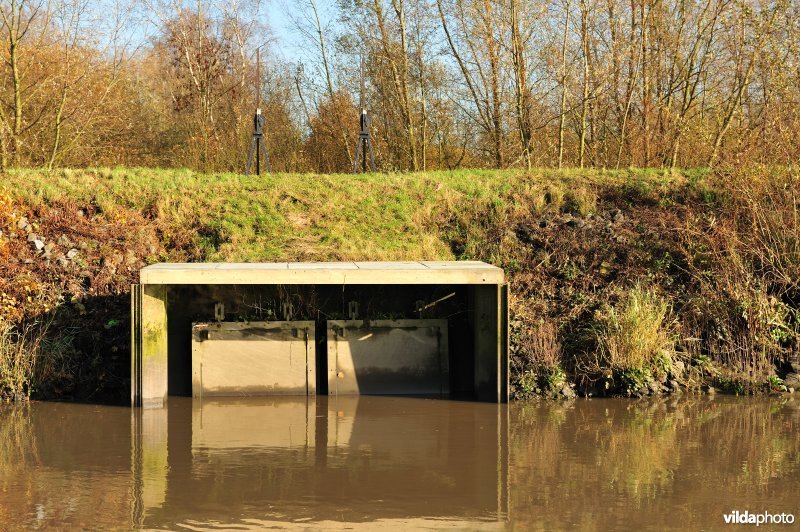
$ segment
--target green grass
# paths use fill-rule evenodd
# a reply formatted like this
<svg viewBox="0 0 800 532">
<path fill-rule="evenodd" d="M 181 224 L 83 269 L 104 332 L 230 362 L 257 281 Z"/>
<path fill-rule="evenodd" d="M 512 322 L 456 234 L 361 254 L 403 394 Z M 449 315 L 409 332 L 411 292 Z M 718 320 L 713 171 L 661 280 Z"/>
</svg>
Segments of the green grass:
<svg viewBox="0 0 800 532">
<path fill-rule="evenodd" d="M 95 168 L 82 170 L 61 169 L 48 174 L 35 169 L 13 170 L 0 177 L 0 187 L 31 204 L 67 199 L 83 204 L 90 199 L 109 217 L 122 207 L 159 218 L 167 227 L 196 229 L 203 260 L 217 261 L 340 260 L 442 260 L 455 258 L 448 242 L 451 236 L 467 230 L 464 224 L 487 219 L 565 208 L 585 215 L 593 210 L 598 186 L 622 186 L 633 181 L 648 183 L 651 188 L 672 187 L 685 181 L 683 176 L 649 170 L 551 170 L 519 171 L 468 170 L 414 173 L 346 175 L 272 174 L 258 177 L 233 174 L 200 174 L 184 169 L 121 168 Z M 467 245 L 461 258 L 498 259 Z"/>
</svg>

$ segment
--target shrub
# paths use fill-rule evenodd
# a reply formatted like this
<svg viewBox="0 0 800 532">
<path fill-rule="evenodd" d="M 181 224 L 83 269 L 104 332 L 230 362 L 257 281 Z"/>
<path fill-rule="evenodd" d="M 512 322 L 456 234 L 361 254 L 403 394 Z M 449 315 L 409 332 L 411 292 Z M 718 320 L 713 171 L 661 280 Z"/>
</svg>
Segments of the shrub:
<svg viewBox="0 0 800 532">
<path fill-rule="evenodd" d="M 567 377 L 561 366 L 554 366 L 542 372 L 540 379 L 540 386 L 545 392 L 551 395 L 556 395 L 567 382 Z"/>
<path fill-rule="evenodd" d="M 638 389 L 654 379 L 649 369 L 645 368 L 630 368 L 620 372 L 619 376 L 622 386 L 622 390 L 625 394 L 630 395 L 634 394 Z"/>
<path fill-rule="evenodd" d="M 15 400 L 25 400 L 31 395 L 31 382 L 34 374 L 37 355 L 40 349 L 44 333 L 39 329 L 32 327 L 20 330 L 0 320 L 0 398 Z"/>
<path fill-rule="evenodd" d="M 767 378 L 764 384 L 768 391 L 785 391 L 786 388 L 783 380 L 776 375 L 771 375 L 767 377 Z"/>
<path fill-rule="evenodd" d="M 603 365 L 616 372 L 627 373 L 654 368 L 662 371 L 670 365 L 671 355 L 671 337 L 668 319 L 670 307 L 653 292 L 636 286 L 629 291 L 621 303 L 614 307 L 608 307 L 606 315 L 600 318 L 601 324 L 597 332 L 597 341 Z"/>
<path fill-rule="evenodd" d="M 518 351 L 512 359 L 516 375 L 519 375 L 516 384 L 519 397 L 523 398 L 538 394 L 549 395 L 555 395 L 567 383 L 567 376 L 561 365 L 562 348 L 558 338 L 557 328 L 553 320 L 543 320 L 536 323 L 531 327 L 525 328 L 518 336 Z"/>
</svg>

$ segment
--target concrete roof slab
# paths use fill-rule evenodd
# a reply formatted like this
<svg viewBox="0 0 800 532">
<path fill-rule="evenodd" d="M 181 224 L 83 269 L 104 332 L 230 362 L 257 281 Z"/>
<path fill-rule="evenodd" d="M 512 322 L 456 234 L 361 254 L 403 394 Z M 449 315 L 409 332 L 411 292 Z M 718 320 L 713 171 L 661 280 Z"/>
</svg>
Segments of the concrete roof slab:
<svg viewBox="0 0 800 532">
<path fill-rule="evenodd" d="M 140 273 L 141 284 L 318 284 L 388 285 L 420 284 L 504 284 L 504 271 L 499 268 L 479 261 L 452 261 L 418 262 L 399 262 L 252 263 L 163 263 L 144 267 Z"/>
</svg>

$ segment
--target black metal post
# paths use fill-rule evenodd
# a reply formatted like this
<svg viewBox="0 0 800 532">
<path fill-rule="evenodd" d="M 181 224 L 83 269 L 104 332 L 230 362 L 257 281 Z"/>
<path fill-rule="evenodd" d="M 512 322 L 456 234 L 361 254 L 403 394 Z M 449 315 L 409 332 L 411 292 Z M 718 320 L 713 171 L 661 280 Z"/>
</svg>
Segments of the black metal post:
<svg viewBox="0 0 800 532">
<path fill-rule="evenodd" d="M 376 171 L 372 148 L 370 129 L 371 119 L 366 109 L 365 96 L 365 87 L 364 62 L 362 56 L 361 63 L 361 77 L 360 106 L 361 112 L 359 122 L 360 126 L 360 130 L 356 153 L 354 161 L 353 173 L 357 173 L 360 161 L 361 164 L 361 171 L 366 173 L 369 156 L 369 165 L 372 171 Z"/>
<path fill-rule="evenodd" d="M 256 175 L 260 175 L 261 171 L 261 167 L 260 163 L 262 149 L 267 172 L 271 172 L 268 153 L 263 136 L 263 128 L 265 124 L 265 119 L 261 112 L 258 108 L 253 120 L 254 124 L 254 129 L 245 172 L 245 175 L 249 175 L 255 155 L 255 161 Z"/>
</svg>

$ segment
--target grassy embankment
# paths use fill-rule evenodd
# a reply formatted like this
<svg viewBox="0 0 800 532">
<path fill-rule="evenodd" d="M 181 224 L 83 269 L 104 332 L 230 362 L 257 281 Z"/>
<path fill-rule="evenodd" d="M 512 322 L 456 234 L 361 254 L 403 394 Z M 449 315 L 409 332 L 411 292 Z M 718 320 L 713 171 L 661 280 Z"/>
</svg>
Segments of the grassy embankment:
<svg viewBox="0 0 800 532">
<path fill-rule="evenodd" d="M 778 169 L 708 175 L 702 171 L 671 173 L 647 170 L 605 171 L 470 171 L 377 175 L 274 175 L 259 177 L 196 174 L 188 170 L 126 169 L 60 170 L 49 175 L 32 169 L 0 174 L 0 396 L 29 396 L 123 401 L 127 395 L 129 350 L 128 291 L 144 264 L 162 261 L 437 260 L 480 259 L 505 268 L 512 287 L 512 365 L 515 396 L 590 394 L 646 395 L 712 387 L 735 393 L 781 390 L 796 384 L 800 287 L 800 186 L 796 170 Z"/>
</svg>

